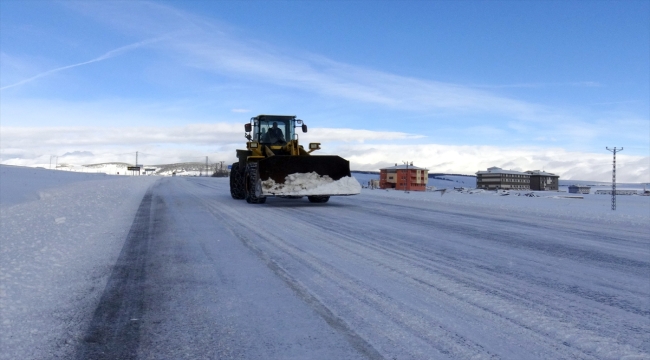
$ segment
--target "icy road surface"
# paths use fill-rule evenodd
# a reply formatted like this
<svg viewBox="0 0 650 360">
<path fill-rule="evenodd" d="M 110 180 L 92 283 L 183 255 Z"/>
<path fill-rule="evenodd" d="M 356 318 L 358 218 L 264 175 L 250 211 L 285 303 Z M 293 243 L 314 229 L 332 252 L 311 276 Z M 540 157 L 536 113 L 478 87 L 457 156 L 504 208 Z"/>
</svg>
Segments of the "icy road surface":
<svg viewBox="0 0 650 360">
<path fill-rule="evenodd" d="M 3 207 L 2 246 L 1 358 L 186 359 L 209 358 L 288 359 L 650 359 L 650 197 L 619 198 L 619 208 L 637 209 L 612 216 L 597 216 L 592 203 L 566 199 L 510 198 L 487 195 L 402 193 L 365 189 L 360 196 L 332 198 L 328 204 L 313 204 L 304 199 L 296 200 L 269 198 L 265 205 L 253 205 L 230 198 L 227 179 L 199 178 L 119 179 L 133 181 L 129 191 L 140 194 L 137 207 L 130 201 L 102 205 L 96 198 L 90 203 L 112 216 L 111 205 L 132 216 L 124 233 L 109 230 L 113 217 L 93 222 L 90 208 L 82 214 L 86 202 L 72 202 L 71 209 L 50 209 L 51 213 L 77 210 L 59 223 L 55 214 L 49 226 L 59 230 L 54 234 L 40 233 L 44 225 L 21 223 L 15 212 L 39 219 L 38 201 Z M 76 238 L 79 248 L 69 247 L 75 258 L 47 250 L 48 235 L 54 238 L 53 248 L 63 248 L 62 225 L 82 229 L 78 223 L 102 225 L 101 231 L 87 230 L 93 239 Z M 125 188 L 104 180 L 94 184 L 125 196 Z M 67 286 L 65 294 L 50 284 L 54 281 Z M 590 199 L 608 205 L 608 197 Z M 47 259 L 52 257 L 57 266 L 47 267 Z M 30 264 L 29 250 L 37 257 Z"/>
</svg>

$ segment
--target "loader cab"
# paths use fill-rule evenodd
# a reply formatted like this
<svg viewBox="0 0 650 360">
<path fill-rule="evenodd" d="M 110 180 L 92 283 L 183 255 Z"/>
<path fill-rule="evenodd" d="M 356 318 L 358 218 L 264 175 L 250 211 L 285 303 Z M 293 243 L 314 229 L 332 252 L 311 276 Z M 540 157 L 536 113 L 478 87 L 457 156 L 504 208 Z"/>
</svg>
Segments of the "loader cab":
<svg viewBox="0 0 650 360">
<path fill-rule="evenodd" d="M 295 116 L 260 115 L 251 119 L 252 125 L 252 139 L 260 143 L 270 145 L 284 145 L 289 141 L 297 138 L 295 131 L 296 122 L 298 121 L 302 123 L 300 120 L 296 120 Z"/>
</svg>

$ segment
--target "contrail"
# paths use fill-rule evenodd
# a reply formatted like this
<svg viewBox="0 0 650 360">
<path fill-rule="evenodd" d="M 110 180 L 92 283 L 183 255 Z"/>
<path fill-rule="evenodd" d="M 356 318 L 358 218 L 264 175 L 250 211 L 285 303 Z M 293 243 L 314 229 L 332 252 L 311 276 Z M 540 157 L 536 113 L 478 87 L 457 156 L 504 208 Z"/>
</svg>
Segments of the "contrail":
<svg viewBox="0 0 650 360">
<path fill-rule="evenodd" d="M 29 78 L 25 79 L 13 84 L 2 87 L 0 87 L 0 90 L 4 90 L 10 88 L 21 85 L 57 72 L 76 67 L 108 59 L 110 58 L 139 47 L 162 40 L 162 36 L 161 38 L 157 38 L 141 41 L 112 50 L 94 59 L 87 61 L 54 69 L 44 72 Z"/>
</svg>

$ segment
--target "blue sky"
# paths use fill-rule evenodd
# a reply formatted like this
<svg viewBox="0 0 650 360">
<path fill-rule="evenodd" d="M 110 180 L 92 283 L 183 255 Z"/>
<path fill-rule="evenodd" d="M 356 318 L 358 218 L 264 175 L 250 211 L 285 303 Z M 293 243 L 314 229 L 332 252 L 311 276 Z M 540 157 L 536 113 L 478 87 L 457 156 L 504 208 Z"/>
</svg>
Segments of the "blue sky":
<svg viewBox="0 0 650 360">
<path fill-rule="evenodd" d="M 95 155 L 67 160 L 71 162 L 123 161 L 114 155 L 137 150 L 150 155 L 149 162 L 188 161 L 208 155 L 215 160 L 234 161 L 234 149 L 243 145 L 242 122 L 259 113 L 298 114 L 311 128 L 305 139 L 323 141 L 324 152 L 342 154 L 357 169 L 372 169 L 409 159 L 434 171 L 470 173 L 495 165 L 519 170 L 546 169 L 566 178 L 608 180 L 612 159 L 605 146 L 623 146 L 620 175 L 629 181 L 650 181 L 650 1 L 270 1 L 60 2 L 8 0 L 0 2 L 0 122 L 3 164 L 40 165 L 51 155 L 86 151 Z"/>
</svg>

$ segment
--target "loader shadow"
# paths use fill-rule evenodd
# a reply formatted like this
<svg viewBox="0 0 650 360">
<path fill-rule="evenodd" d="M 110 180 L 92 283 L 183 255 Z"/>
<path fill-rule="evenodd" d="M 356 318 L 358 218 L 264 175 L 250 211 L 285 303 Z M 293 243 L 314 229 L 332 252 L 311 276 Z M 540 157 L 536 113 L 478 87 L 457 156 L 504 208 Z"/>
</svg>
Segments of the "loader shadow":
<svg viewBox="0 0 650 360">
<path fill-rule="evenodd" d="M 253 206 L 263 206 L 275 208 L 341 208 L 343 207 L 348 208 L 352 206 L 357 206 L 347 201 L 343 202 L 333 197 L 326 203 L 311 203 L 306 197 L 298 199 L 290 199 L 274 197 L 269 197 L 265 204 L 258 205 L 254 204 L 247 204 Z"/>
<path fill-rule="evenodd" d="M 266 202 L 263 204 L 247 204 L 245 200 L 239 200 L 233 199 L 229 193 L 224 193 L 222 194 L 218 194 L 211 198 L 219 202 L 227 204 L 238 204 L 234 206 L 250 206 L 256 208 L 270 207 L 275 208 L 346 208 L 357 207 L 358 205 L 353 201 L 347 200 L 354 196 L 332 196 L 327 203 L 310 203 L 306 196 L 298 199 L 294 199 L 275 197 L 268 197 Z"/>
</svg>

